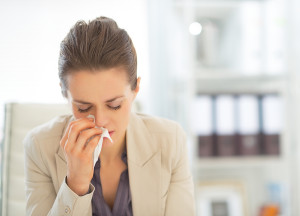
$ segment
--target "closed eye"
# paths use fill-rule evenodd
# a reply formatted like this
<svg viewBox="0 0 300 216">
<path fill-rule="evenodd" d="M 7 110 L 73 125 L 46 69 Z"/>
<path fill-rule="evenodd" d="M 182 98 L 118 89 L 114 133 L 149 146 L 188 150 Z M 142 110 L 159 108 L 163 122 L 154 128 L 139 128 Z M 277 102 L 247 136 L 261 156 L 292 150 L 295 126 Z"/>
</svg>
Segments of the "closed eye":
<svg viewBox="0 0 300 216">
<path fill-rule="evenodd" d="M 117 110 L 121 108 L 121 105 L 115 106 L 111 106 L 107 105 L 108 108 L 113 110 Z"/>
<path fill-rule="evenodd" d="M 82 113 L 88 112 L 91 108 L 91 107 L 86 108 L 88 109 L 80 109 L 78 106 L 78 110 L 81 114 Z"/>
</svg>

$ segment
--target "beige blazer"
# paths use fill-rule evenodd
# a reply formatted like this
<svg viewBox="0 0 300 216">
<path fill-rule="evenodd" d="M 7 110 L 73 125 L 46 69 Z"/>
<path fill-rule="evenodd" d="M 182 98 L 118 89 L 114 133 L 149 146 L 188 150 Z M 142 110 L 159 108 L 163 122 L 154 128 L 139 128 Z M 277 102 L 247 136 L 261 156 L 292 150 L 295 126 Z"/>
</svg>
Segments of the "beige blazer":
<svg viewBox="0 0 300 216">
<path fill-rule="evenodd" d="M 188 160 L 187 153 L 185 134 L 180 126 L 176 123 L 172 121 L 140 114 L 131 114 L 130 121 L 126 132 L 126 136 L 130 190 L 132 198 L 132 207 L 134 216 L 161 216 L 165 215 L 170 216 L 195 216 L 194 188 Z M 90 185 L 90 193 L 84 196 L 79 196 L 70 189 L 65 182 L 67 166 L 63 151 L 59 144 L 61 138 L 67 125 L 74 118 L 71 116 L 62 116 L 34 129 L 28 134 L 24 140 L 25 155 L 26 199 L 27 197 L 26 214 L 36 216 L 50 215 L 56 216 L 61 215 L 88 216 L 92 215 L 91 201 L 94 191 L 93 185 Z"/>
</svg>

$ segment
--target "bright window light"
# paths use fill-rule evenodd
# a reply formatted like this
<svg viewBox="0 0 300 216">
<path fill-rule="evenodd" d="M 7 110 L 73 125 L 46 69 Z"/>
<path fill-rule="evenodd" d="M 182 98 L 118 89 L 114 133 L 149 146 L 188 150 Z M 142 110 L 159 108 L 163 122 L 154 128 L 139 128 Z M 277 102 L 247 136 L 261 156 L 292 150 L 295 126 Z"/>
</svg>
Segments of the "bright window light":
<svg viewBox="0 0 300 216">
<path fill-rule="evenodd" d="M 201 24 L 197 22 L 194 22 L 190 24 L 189 28 L 189 32 L 193 35 L 198 35 L 200 34 L 202 30 L 202 26 Z"/>
</svg>

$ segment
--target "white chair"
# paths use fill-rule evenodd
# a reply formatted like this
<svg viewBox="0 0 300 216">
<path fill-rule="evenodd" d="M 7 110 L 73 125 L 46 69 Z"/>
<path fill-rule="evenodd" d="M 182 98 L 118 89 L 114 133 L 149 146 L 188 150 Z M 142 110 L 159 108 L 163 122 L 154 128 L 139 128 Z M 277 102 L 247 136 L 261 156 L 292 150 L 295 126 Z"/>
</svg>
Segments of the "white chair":
<svg viewBox="0 0 300 216">
<path fill-rule="evenodd" d="M 2 148 L 2 176 L 1 174 L 2 182 L 2 189 L 1 193 L 2 201 L 2 205 L 1 216 L 20 216 L 25 215 L 25 194 L 24 171 L 24 153 L 22 141 L 29 130 L 39 125 L 48 121 L 56 116 L 71 113 L 71 109 L 67 105 L 61 104 L 24 104 L 10 103 L 5 106 L 5 114 L 4 137 Z"/>
</svg>

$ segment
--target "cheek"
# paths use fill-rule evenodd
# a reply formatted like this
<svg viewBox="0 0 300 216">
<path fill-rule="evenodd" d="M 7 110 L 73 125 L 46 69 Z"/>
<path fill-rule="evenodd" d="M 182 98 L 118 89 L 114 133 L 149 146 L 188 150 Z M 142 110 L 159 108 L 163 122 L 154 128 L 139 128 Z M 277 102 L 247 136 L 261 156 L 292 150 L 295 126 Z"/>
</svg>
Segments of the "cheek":
<svg viewBox="0 0 300 216">
<path fill-rule="evenodd" d="M 125 117 L 130 116 L 131 110 L 131 103 L 129 102 L 127 102 L 124 107 L 123 110 L 123 111 L 122 115 L 127 116 Z"/>
<path fill-rule="evenodd" d="M 125 128 L 127 127 L 129 121 L 130 113 L 130 104 L 125 104 L 127 105 L 123 104 L 125 105 L 117 112 L 118 113 L 114 115 L 114 119 L 115 121 L 120 127 Z"/>
</svg>

